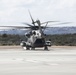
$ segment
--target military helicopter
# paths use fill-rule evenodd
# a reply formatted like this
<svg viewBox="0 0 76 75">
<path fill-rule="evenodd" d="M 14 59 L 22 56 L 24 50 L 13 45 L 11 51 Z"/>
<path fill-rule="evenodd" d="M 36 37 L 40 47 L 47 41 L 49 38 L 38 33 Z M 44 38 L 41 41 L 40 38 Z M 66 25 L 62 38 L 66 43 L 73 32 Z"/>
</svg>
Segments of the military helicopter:
<svg viewBox="0 0 76 75">
<path fill-rule="evenodd" d="M 47 40 L 46 39 L 46 34 L 44 34 L 44 30 L 47 28 L 49 27 L 47 27 L 48 23 L 53 22 L 58 22 L 56 21 L 49 21 L 41 23 L 39 19 L 38 18 L 35 22 L 31 15 L 30 11 L 29 10 L 29 14 L 32 21 L 32 24 L 24 23 L 23 24 L 30 26 L 25 28 L 31 29 L 30 30 L 30 32 L 26 34 L 25 35 L 27 39 L 27 41 L 22 41 L 20 45 L 23 47 L 26 47 L 26 50 L 30 50 L 31 47 L 31 50 L 35 50 L 35 48 L 40 47 L 44 47 L 44 50 L 48 50 L 48 46 L 51 46 L 51 41 Z M 45 24 L 45 26 L 41 26 L 44 24 Z"/>
</svg>

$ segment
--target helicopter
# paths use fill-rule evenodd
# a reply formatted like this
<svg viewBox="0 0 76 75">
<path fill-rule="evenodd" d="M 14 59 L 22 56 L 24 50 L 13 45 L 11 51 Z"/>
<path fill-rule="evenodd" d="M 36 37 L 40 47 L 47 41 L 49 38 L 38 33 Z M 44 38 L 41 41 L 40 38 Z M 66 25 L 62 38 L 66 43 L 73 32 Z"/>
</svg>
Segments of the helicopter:
<svg viewBox="0 0 76 75">
<path fill-rule="evenodd" d="M 44 47 L 44 50 L 48 50 L 48 46 L 51 46 L 52 44 L 50 40 L 46 40 L 46 34 L 44 34 L 45 29 L 48 28 L 48 26 L 47 28 L 48 23 L 53 22 L 57 22 L 55 21 L 49 21 L 41 23 L 39 19 L 38 18 L 35 22 L 34 19 L 32 17 L 30 11 L 29 14 L 32 21 L 32 23 L 30 24 L 26 23 L 22 23 L 24 24 L 29 26 L 30 27 L 26 27 L 30 30 L 30 32 L 25 34 L 25 36 L 27 39 L 27 41 L 23 41 L 19 44 L 23 47 L 26 47 L 26 50 L 31 50 L 29 49 L 34 50 L 36 49 L 34 48 Z M 45 24 L 45 26 L 41 26 L 44 24 Z"/>
</svg>

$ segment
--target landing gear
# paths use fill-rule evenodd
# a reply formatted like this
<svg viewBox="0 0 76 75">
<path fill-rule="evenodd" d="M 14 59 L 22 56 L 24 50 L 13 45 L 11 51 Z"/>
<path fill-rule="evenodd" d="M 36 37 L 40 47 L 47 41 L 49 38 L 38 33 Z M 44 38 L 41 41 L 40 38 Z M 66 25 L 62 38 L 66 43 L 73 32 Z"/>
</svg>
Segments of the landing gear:
<svg viewBox="0 0 76 75">
<path fill-rule="evenodd" d="M 30 50 L 30 47 L 26 46 L 26 50 Z"/>
<path fill-rule="evenodd" d="M 35 47 L 31 47 L 31 50 L 35 50 Z"/>
<path fill-rule="evenodd" d="M 44 50 L 49 51 L 47 46 L 44 46 Z"/>
<path fill-rule="evenodd" d="M 35 47 L 32 47 L 26 46 L 26 50 L 30 50 L 31 47 L 31 50 L 35 50 Z"/>
</svg>

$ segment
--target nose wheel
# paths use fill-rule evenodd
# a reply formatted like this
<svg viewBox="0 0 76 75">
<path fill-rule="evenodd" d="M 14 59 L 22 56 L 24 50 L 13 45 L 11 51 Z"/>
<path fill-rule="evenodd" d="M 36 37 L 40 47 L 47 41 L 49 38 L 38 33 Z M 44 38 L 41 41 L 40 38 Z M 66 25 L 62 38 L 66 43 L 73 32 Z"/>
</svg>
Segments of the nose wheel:
<svg viewBox="0 0 76 75">
<path fill-rule="evenodd" d="M 30 50 L 30 47 L 26 46 L 26 50 Z"/>
</svg>

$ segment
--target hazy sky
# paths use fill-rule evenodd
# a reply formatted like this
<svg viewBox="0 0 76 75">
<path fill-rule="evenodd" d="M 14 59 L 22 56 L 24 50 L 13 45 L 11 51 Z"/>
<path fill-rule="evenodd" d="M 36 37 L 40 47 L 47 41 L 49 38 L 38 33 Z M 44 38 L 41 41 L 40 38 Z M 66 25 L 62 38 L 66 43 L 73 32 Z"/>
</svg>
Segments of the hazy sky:
<svg viewBox="0 0 76 75">
<path fill-rule="evenodd" d="M 8 22 L 9 24 L 9 22 L 13 23 L 18 22 L 24 22 L 31 23 L 31 20 L 29 15 L 28 10 L 29 9 L 32 15 L 35 20 L 38 19 L 39 19 L 43 22 L 50 20 L 51 20 L 55 21 L 54 20 L 62 22 L 74 22 L 70 24 L 67 24 L 67 26 L 70 25 L 76 26 L 76 22 L 75 24 L 76 20 L 76 0 L 0 0 L 0 21 L 1 23 L 5 22 L 3 23 Z"/>
</svg>

